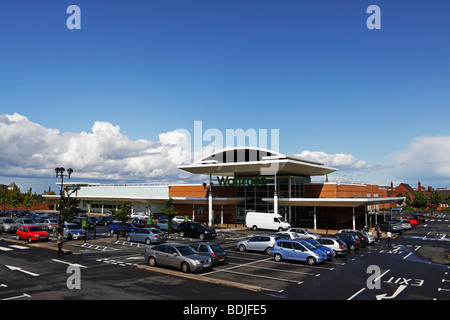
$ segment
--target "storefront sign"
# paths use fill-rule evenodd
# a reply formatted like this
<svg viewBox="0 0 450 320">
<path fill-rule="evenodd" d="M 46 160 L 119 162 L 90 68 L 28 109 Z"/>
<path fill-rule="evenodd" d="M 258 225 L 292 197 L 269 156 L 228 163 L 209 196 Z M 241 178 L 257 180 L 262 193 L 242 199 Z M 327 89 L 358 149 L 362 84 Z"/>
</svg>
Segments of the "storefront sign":
<svg viewBox="0 0 450 320">
<path fill-rule="evenodd" d="M 234 177 L 230 177 L 226 176 L 227 177 L 217 177 L 217 180 L 219 184 L 219 186 L 266 186 L 268 180 L 264 177 L 242 177 L 238 176 Z"/>
</svg>

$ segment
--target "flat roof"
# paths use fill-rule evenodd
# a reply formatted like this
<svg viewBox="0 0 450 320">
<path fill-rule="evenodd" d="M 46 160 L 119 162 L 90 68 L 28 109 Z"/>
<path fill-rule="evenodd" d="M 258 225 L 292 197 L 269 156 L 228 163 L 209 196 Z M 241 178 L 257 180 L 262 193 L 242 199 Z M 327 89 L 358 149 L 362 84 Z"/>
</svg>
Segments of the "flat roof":
<svg viewBox="0 0 450 320">
<path fill-rule="evenodd" d="M 221 150 L 203 158 L 191 164 L 178 166 L 179 169 L 195 174 L 208 174 L 232 176 L 238 175 L 242 176 L 279 175 L 310 176 L 315 176 L 326 175 L 338 170 L 335 168 L 323 166 L 324 164 L 307 159 L 274 151 L 261 148 L 241 147 Z"/>
</svg>

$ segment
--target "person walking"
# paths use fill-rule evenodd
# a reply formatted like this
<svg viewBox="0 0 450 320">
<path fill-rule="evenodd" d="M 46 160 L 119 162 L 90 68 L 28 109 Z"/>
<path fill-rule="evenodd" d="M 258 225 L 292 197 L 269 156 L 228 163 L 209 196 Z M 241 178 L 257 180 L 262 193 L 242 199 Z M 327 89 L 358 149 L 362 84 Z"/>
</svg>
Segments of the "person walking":
<svg viewBox="0 0 450 320">
<path fill-rule="evenodd" d="M 387 231 L 387 245 L 390 246 L 391 246 L 391 241 L 392 235 L 390 231 Z"/>
<path fill-rule="evenodd" d="M 60 232 L 59 231 L 57 240 L 58 250 L 57 255 L 60 256 L 60 255 L 64 255 L 64 252 L 62 250 L 63 242 L 63 238 Z"/>
<path fill-rule="evenodd" d="M 380 241 L 380 236 L 381 232 L 379 227 L 377 224 L 375 229 L 376 231 L 376 238 L 377 236 L 376 240 L 378 244 Z"/>
</svg>

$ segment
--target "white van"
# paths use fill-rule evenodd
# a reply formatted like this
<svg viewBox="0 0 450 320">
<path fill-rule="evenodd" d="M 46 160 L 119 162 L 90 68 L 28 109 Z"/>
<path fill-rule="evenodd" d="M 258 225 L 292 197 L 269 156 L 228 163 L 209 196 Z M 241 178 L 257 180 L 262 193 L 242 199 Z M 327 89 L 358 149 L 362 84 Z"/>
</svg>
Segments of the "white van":
<svg viewBox="0 0 450 320">
<path fill-rule="evenodd" d="M 280 231 L 282 230 L 286 230 L 291 227 L 285 220 L 281 215 L 273 213 L 255 212 L 248 212 L 246 216 L 246 226 L 253 229 L 253 230 L 260 229 L 276 230 Z"/>
</svg>

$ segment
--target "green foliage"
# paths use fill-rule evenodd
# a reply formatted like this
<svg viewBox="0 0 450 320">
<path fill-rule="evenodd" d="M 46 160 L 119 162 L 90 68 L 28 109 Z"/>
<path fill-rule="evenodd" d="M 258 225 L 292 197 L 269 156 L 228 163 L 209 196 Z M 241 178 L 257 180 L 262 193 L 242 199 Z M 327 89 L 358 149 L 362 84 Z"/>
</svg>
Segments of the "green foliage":
<svg viewBox="0 0 450 320">
<path fill-rule="evenodd" d="M 172 233 L 173 232 L 172 227 L 172 220 L 177 214 L 177 212 L 174 205 L 173 204 L 173 200 L 174 199 L 170 198 L 166 201 L 166 203 L 165 207 L 162 208 L 162 212 L 168 217 L 168 233 Z"/>
</svg>

